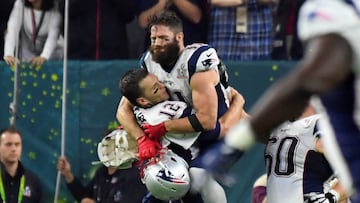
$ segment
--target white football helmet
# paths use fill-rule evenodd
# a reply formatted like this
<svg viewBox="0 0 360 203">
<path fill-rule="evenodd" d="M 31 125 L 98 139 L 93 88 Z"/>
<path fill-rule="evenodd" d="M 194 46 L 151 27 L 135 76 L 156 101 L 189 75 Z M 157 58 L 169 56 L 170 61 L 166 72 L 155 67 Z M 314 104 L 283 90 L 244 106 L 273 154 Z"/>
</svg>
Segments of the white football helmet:
<svg viewBox="0 0 360 203">
<path fill-rule="evenodd" d="M 104 165 L 108 167 L 110 166 L 115 167 L 126 168 L 131 167 L 133 161 L 137 160 L 136 149 L 131 149 L 133 148 L 130 142 L 130 138 L 127 134 L 124 129 L 116 129 L 109 134 L 104 137 L 98 144 L 98 156 L 100 160 Z"/>
<path fill-rule="evenodd" d="M 146 162 L 143 166 L 141 170 L 141 177 L 143 182 L 146 186 L 148 190 L 152 195 L 158 199 L 166 201 L 171 200 L 176 200 L 180 199 L 189 191 L 190 185 L 190 178 L 188 169 L 188 165 L 185 160 L 170 150 L 166 149 L 163 149 L 158 156 L 151 159 Z"/>
</svg>

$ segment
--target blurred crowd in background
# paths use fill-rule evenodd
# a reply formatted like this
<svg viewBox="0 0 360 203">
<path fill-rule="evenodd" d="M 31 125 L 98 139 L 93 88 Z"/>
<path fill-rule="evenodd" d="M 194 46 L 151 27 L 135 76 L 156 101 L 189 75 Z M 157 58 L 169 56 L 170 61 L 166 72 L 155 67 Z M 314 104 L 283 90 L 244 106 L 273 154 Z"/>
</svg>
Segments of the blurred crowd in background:
<svg viewBox="0 0 360 203">
<path fill-rule="evenodd" d="M 105 1 L 97 0 L 69 0 L 68 48 L 68 60 L 100 60 L 139 59 L 150 44 L 149 32 L 147 26 L 147 20 L 153 15 L 165 10 L 172 10 L 182 19 L 186 45 L 193 43 L 206 43 L 215 48 L 220 58 L 224 60 L 249 61 L 262 60 L 296 60 L 302 57 L 302 47 L 296 35 L 296 24 L 298 11 L 304 0 L 166 0 L 109 0 Z M 2 0 L 0 10 L 0 41 L 1 46 L 0 50 L 6 62 L 11 65 L 17 60 L 30 62 L 41 65 L 44 61 L 62 59 L 63 53 L 65 4 L 65 0 Z M 18 57 L 15 56 L 17 46 L 19 48 Z M 21 43 L 16 43 L 18 38 Z"/>
</svg>

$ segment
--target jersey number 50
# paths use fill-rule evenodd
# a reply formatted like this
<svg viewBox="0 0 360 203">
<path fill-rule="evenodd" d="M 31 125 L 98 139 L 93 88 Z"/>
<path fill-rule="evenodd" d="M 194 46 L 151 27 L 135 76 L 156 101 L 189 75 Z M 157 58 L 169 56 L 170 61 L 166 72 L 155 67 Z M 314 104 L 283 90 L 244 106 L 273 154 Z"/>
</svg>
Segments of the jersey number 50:
<svg viewBox="0 0 360 203">
<path fill-rule="evenodd" d="M 272 172 L 279 176 L 288 176 L 292 175 L 295 171 L 294 158 L 296 155 L 296 147 L 299 141 L 296 137 L 286 137 L 281 139 L 277 149 L 276 148 L 272 148 L 274 153 L 272 154 L 266 154 L 265 156 L 265 160 L 267 168 L 267 172 L 268 176 Z M 273 140 L 269 140 L 268 145 L 277 144 L 278 141 L 275 137 Z M 273 161 L 275 161 L 275 163 L 273 166 Z M 274 147 L 272 146 L 267 146 L 270 147 Z"/>
</svg>

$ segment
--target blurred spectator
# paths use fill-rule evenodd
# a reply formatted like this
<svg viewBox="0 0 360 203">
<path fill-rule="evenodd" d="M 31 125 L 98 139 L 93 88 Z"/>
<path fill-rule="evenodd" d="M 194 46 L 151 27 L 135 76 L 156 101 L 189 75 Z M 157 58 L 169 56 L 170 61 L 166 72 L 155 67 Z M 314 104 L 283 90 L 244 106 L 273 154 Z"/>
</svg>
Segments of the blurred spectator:
<svg viewBox="0 0 360 203">
<path fill-rule="evenodd" d="M 273 37 L 272 30 L 272 13 L 271 9 L 272 5 L 272 0 L 244 0 L 240 1 L 224 0 L 211 0 L 211 15 L 209 35 L 209 44 L 215 48 L 220 58 L 224 60 L 239 60 L 243 61 L 262 60 L 266 60 L 271 59 L 271 55 L 273 43 L 272 42 Z"/>
<path fill-rule="evenodd" d="M 145 38 L 144 40 L 145 33 L 145 29 L 141 28 L 138 22 L 138 16 L 134 16 L 136 17 L 127 25 L 127 32 L 128 36 L 132 36 L 128 38 L 129 50 L 129 58 L 138 60 L 142 55 L 144 51 L 144 47 L 145 43 L 144 44 Z"/>
<path fill-rule="evenodd" d="M 209 19 L 209 5 L 207 0 L 138 0 L 139 25 L 143 28 L 147 28 L 148 24 L 148 19 L 152 16 L 160 13 L 165 10 L 169 10 L 175 12 L 183 22 L 184 42 L 185 46 L 194 43 L 207 43 L 207 35 Z M 145 50 L 150 46 L 150 34 L 148 30 L 147 30 L 145 38 Z"/>
<path fill-rule="evenodd" d="M 4 52 L 4 41 L 5 33 L 7 25 L 8 20 L 12 9 L 14 4 L 15 0 L 3 0 L 1 1 L 0 14 L 0 55 L 3 56 Z"/>
<path fill-rule="evenodd" d="M 61 16 L 55 6 L 54 0 L 16 0 L 7 24 L 7 32 L 5 36 L 4 59 L 8 65 L 14 65 L 19 60 L 23 62 L 30 62 L 35 65 L 42 65 L 46 60 L 53 59 L 58 59 L 62 56 L 55 56 L 54 52 L 57 46 L 59 35 Z M 15 52 L 18 36 L 20 40 L 19 47 L 19 59 L 15 59 Z"/>
<path fill-rule="evenodd" d="M 297 35 L 297 22 L 299 9 L 306 0 L 280 0 L 275 11 L 274 18 L 274 44 L 272 56 L 272 59 L 277 60 L 297 60 L 303 57 L 303 50 L 302 45 Z"/>
<path fill-rule="evenodd" d="M 262 174 L 254 183 L 252 190 L 252 203 L 266 203 L 267 201 L 266 196 L 267 176 L 266 174 Z"/>
<path fill-rule="evenodd" d="M 8 127 L 0 131 L 0 192 L 0 202 L 3 203 L 43 203 L 43 191 L 40 180 L 33 172 L 25 168 L 21 162 L 20 159 L 22 152 L 22 136 L 20 131 L 14 127 Z"/>
<path fill-rule="evenodd" d="M 138 170 L 135 166 L 127 169 L 119 169 L 116 167 L 108 167 L 101 165 L 97 170 L 93 178 L 84 186 L 78 178 L 74 176 L 71 170 L 71 166 L 68 160 L 64 157 L 60 157 L 58 161 L 58 169 L 65 178 L 66 183 L 69 190 L 75 199 L 79 202 L 87 201 L 92 200 L 92 202 L 112 203 L 119 202 L 129 203 L 140 202 L 143 197 L 147 192 L 145 185 L 141 183 Z"/>
<path fill-rule="evenodd" d="M 67 187 L 77 202 L 86 203 L 90 202 L 93 203 L 140 203 L 147 192 L 145 185 L 140 181 L 139 171 L 137 167 L 132 166 L 132 162 L 136 160 L 135 158 L 137 149 L 137 144 L 135 139 L 123 133 L 123 129 L 110 129 L 104 133 L 104 136 L 98 146 L 98 154 L 100 161 L 102 164 L 96 171 L 90 182 L 85 185 L 83 185 L 79 179 L 73 175 L 70 162 L 63 156 L 59 157 L 57 165 L 57 168 L 64 177 L 67 185 Z"/>
<path fill-rule="evenodd" d="M 135 1 L 125 0 L 108 0 L 104 1 L 96 0 L 71 0 L 69 6 L 69 21 L 68 58 L 76 60 L 100 60 L 123 59 L 129 58 L 128 38 L 126 28 L 127 24 L 131 22 L 135 15 Z M 64 3 L 62 0 L 62 9 L 64 12 Z"/>
</svg>

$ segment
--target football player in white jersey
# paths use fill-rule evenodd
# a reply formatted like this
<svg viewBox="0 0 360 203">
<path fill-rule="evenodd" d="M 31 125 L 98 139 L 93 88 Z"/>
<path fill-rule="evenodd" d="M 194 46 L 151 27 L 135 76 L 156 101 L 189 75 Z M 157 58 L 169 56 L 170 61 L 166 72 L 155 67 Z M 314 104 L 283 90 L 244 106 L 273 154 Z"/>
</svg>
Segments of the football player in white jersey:
<svg viewBox="0 0 360 203">
<path fill-rule="evenodd" d="M 192 132 L 198 132 L 216 130 L 219 126 L 218 120 L 229 109 L 229 102 L 225 88 L 220 79 L 220 73 L 219 69 L 220 61 L 214 48 L 204 44 L 194 44 L 184 47 L 184 35 L 182 31 L 182 22 L 174 13 L 166 11 L 161 14 L 152 18 L 149 22 L 151 35 L 151 46 L 149 51 L 145 53 L 141 61 L 142 67 L 157 76 L 160 81 L 164 83 L 170 95 L 172 100 L 177 100 L 185 102 L 194 109 L 196 113 L 183 118 L 170 120 L 160 123 L 154 126 L 148 125 L 144 131 L 137 123 L 133 113 L 132 105 L 126 98 L 122 97 L 117 113 L 117 118 L 127 132 L 137 138 L 139 146 L 139 156 L 145 159 L 154 156 L 157 150 L 155 145 L 149 138 L 156 139 L 160 138 L 167 132 L 187 133 Z M 241 116 L 243 109 L 234 109 L 239 113 L 234 113 L 235 117 Z M 230 126 L 220 126 L 225 130 Z"/>
<path fill-rule="evenodd" d="M 321 131 L 318 127 L 318 121 L 322 117 L 316 113 L 310 104 L 305 110 L 301 117 L 297 120 L 292 122 L 288 121 L 281 125 L 272 132 L 267 143 L 265 153 L 265 159 L 267 170 L 267 202 L 284 202 L 301 203 L 305 201 L 307 203 L 324 202 L 334 203 L 345 197 L 341 192 L 334 189 L 326 189 L 324 183 L 332 177 L 333 171 L 323 154 L 319 152 Z"/>
<path fill-rule="evenodd" d="M 255 182 L 253 190 L 253 203 L 261 203 L 265 197 L 268 202 L 317 203 L 315 202 L 332 203 L 338 202 L 347 203 L 345 194 L 340 184 L 334 176 L 333 171 L 323 154 L 323 148 L 321 142 L 321 137 L 322 133 L 317 124 L 321 118 L 320 114 L 316 114 L 311 105 L 309 105 L 299 119 L 293 122 L 287 121 L 271 132 L 268 143 L 267 142 L 265 153 L 265 160 L 267 168 L 267 173 L 262 176 Z"/>
<path fill-rule="evenodd" d="M 355 192 L 352 202 L 360 203 L 360 152 L 359 109 L 359 87 L 358 82 L 360 71 L 360 14 L 359 8 L 360 0 L 309 0 L 304 3 L 300 11 L 298 25 L 299 36 L 306 46 L 304 57 L 291 72 L 274 84 L 253 107 L 250 112 L 251 116 L 250 120 L 243 121 L 234 126 L 225 137 L 225 147 L 232 148 L 242 151 L 249 149 L 256 139 L 266 142 L 270 131 L 296 114 L 303 111 L 312 95 L 318 98 L 315 107 L 325 114 L 324 120 L 330 122 L 320 122 L 324 135 L 323 141 L 328 159 L 331 164 L 339 174 L 339 178 L 348 192 Z M 207 167 L 215 171 L 219 170 L 216 163 L 207 162 Z M 221 151 L 219 157 L 227 155 Z"/>
<path fill-rule="evenodd" d="M 142 126 L 149 124 L 154 125 L 168 120 L 182 118 L 194 113 L 193 109 L 184 102 L 180 101 L 169 101 L 169 95 L 164 85 L 159 81 L 155 75 L 150 73 L 144 69 L 133 69 L 124 74 L 120 82 L 120 88 L 121 92 L 131 103 L 135 104 L 134 109 L 134 113 L 138 122 Z M 167 132 L 162 139 L 162 146 L 168 147 L 188 161 L 190 168 L 190 173 L 192 180 L 192 189 L 200 193 L 204 202 L 209 203 L 226 202 L 226 196 L 224 191 L 218 183 L 210 177 L 204 178 L 206 172 L 196 165 L 197 156 L 201 156 L 204 150 L 211 146 L 219 140 L 219 136 L 225 133 L 220 131 L 221 127 L 217 126 L 216 130 L 210 131 L 190 133 L 177 133 Z M 244 101 L 241 95 L 235 90 L 230 87 L 229 96 L 231 102 L 231 106 L 235 109 L 242 109 Z M 225 116 L 220 119 L 219 125 L 225 125 L 228 118 Z M 227 115 L 231 112 L 228 112 L 224 115 Z M 207 181 L 205 184 L 203 180 Z"/>
</svg>

